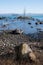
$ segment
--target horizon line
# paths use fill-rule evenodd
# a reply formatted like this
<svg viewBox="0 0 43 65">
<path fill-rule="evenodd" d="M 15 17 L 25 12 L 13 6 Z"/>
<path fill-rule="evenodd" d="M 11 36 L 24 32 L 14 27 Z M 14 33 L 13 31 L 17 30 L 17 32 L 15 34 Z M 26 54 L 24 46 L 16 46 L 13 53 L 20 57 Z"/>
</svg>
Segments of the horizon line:
<svg viewBox="0 0 43 65">
<path fill-rule="evenodd" d="M 11 13 L 13 12 L 9 13 L 10 12 L 6 13 L 0 13 L 1 14 L 24 14 L 22 13 Z M 28 14 L 43 14 L 43 13 L 25 13 Z"/>
</svg>

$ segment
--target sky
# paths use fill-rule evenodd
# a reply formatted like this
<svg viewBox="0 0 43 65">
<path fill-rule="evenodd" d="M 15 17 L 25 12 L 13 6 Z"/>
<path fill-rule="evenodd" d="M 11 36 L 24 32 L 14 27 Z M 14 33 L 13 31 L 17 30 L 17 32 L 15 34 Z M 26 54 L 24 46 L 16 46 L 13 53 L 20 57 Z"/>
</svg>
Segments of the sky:
<svg viewBox="0 0 43 65">
<path fill-rule="evenodd" d="M 25 8 L 26 13 L 43 13 L 43 0 L 0 0 L 0 11 L 1 15 L 3 13 L 23 13 Z"/>
</svg>

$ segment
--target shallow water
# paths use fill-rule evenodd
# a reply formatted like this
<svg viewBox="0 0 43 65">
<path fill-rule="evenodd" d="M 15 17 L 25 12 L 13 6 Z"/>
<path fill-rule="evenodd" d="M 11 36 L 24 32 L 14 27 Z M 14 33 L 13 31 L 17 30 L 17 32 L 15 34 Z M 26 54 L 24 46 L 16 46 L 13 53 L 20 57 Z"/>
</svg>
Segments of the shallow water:
<svg viewBox="0 0 43 65">
<path fill-rule="evenodd" d="M 43 19 L 43 16 L 40 15 L 40 16 L 31 16 L 35 18 L 34 22 L 33 20 L 17 20 L 17 19 L 12 19 L 15 18 L 16 16 L 6 15 L 6 17 L 9 17 L 7 21 L 6 20 L 0 20 L 0 32 L 1 30 L 12 30 L 13 29 L 13 30 L 17 28 L 17 29 L 20 29 L 23 30 L 24 33 L 26 34 L 28 34 L 28 33 L 35 33 L 38 31 L 37 29 L 41 29 L 43 31 L 43 24 L 39 24 L 37 25 L 34 23 L 38 21 L 36 19 L 41 19 L 42 20 Z M 3 27 L 3 25 L 6 25 L 6 27 Z M 31 25 L 27 23 L 31 23 Z M 41 18 L 42 18 L 42 19 Z"/>
</svg>

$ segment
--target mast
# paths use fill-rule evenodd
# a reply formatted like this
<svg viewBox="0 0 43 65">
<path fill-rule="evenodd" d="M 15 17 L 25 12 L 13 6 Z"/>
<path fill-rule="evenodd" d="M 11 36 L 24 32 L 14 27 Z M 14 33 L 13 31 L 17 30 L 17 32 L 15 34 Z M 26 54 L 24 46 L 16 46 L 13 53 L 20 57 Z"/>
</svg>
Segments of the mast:
<svg viewBox="0 0 43 65">
<path fill-rule="evenodd" d="M 25 17 L 26 11 L 24 7 L 24 19 Z"/>
</svg>

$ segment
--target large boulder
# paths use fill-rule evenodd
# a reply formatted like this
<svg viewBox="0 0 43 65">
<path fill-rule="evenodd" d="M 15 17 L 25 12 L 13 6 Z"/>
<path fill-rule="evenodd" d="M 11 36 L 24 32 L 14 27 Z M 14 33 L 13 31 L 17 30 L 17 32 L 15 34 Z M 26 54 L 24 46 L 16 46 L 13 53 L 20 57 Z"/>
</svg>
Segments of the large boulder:
<svg viewBox="0 0 43 65">
<path fill-rule="evenodd" d="M 28 44 L 25 43 L 21 45 L 21 53 L 22 57 L 25 56 L 23 57 L 27 57 L 32 61 L 36 61 L 36 57 L 32 50 L 28 45 Z"/>
<path fill-rule="evenodd" d="M 22 43 L 22 47 L 21 52 L 23 55 L 28 53 L 32 52 L 31 48 L 27 45 L 29 44 L 24 43 L 23 45 Z"/>
</svg>

